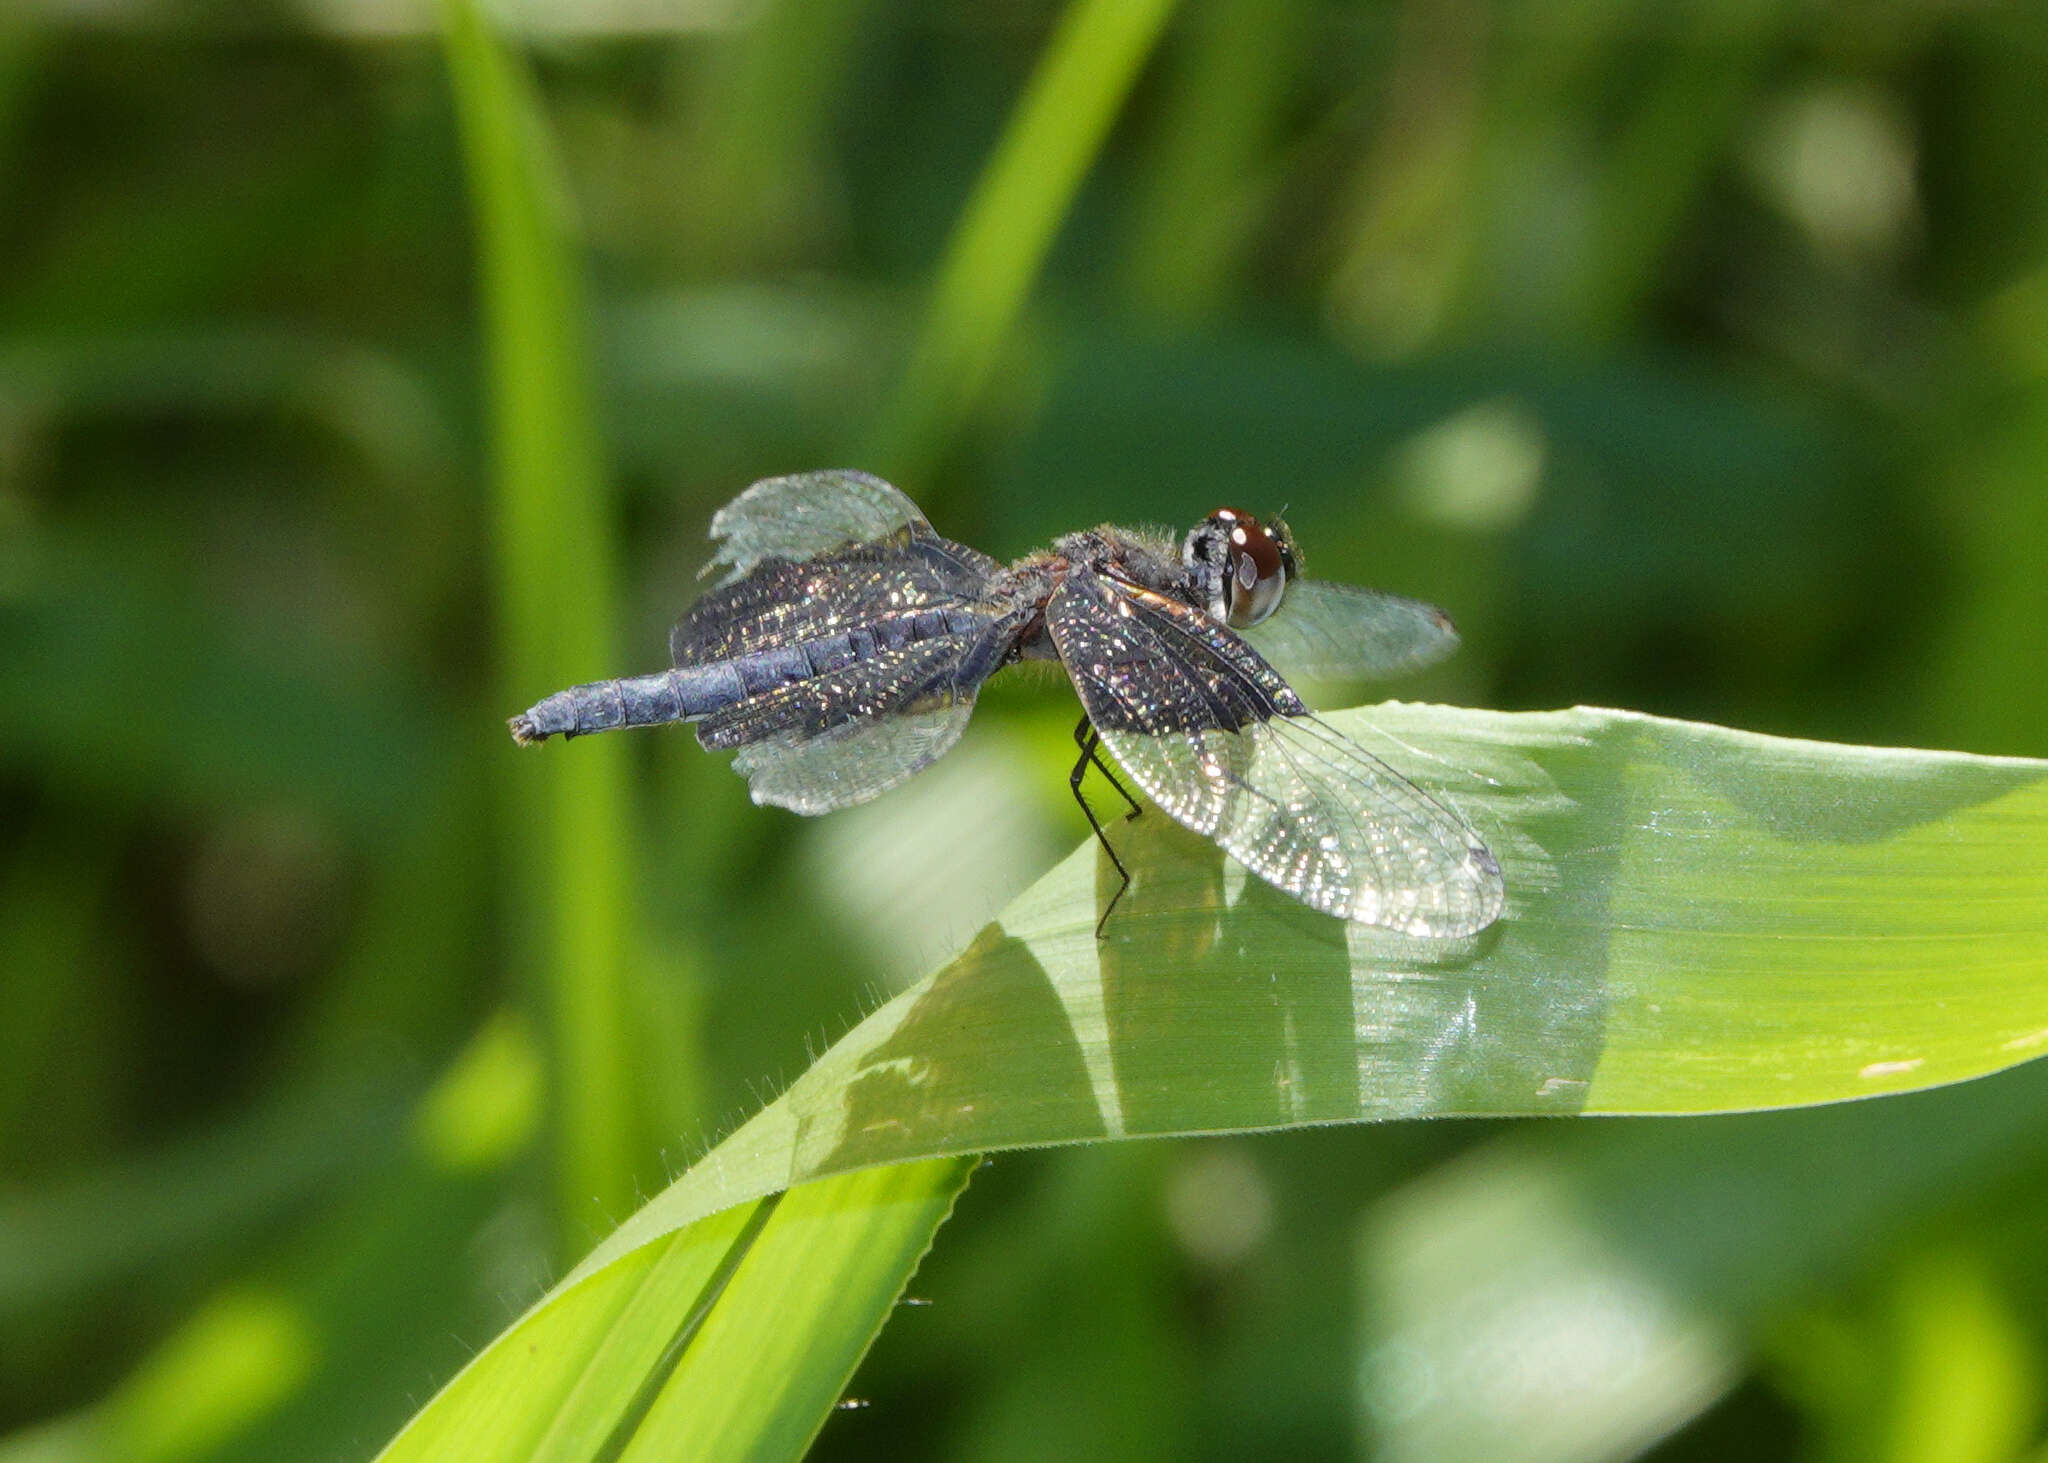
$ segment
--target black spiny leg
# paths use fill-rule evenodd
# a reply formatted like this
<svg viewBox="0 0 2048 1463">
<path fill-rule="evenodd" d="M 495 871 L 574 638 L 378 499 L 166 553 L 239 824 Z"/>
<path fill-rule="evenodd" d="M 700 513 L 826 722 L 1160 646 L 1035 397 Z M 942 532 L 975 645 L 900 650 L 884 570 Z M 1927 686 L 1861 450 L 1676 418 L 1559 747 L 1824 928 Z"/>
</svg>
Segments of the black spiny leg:
<svg viewBox="0 0 2048 1463">
<path fill-rule="evenodd" d="M 1097 939 L 1103 938 L 1107 918 L 1132 882 L 1129 872 L 1108 840 L 1099 822 L 1081 791 L 1081 786 L 1087 768 L 1092 762 L 1132 807 L 1128 818 L 1136 818 L 1142 809 L 1100 759 L 1097 750 L 1099 738 L 1085 715 L 1075 729 L 1075 740 L 1082 752 L 1070 775 L 1070 787 L 1099 842 L 1121 878 L 1120 886 L 1105 907 L 1096 927 Z"/>
<path fill-rule="evenodd" d="M 1099 738 L 1085 715 L 1077 725 L 1074 735 L 1075 743 L 1082 749 L 1084 762 L 1091 762 L 1131 808 L 1126 820 L 1134 820 L 1142 814 L 1143 808 L 1124 787 L 1099 756 Z"/>
</svg>

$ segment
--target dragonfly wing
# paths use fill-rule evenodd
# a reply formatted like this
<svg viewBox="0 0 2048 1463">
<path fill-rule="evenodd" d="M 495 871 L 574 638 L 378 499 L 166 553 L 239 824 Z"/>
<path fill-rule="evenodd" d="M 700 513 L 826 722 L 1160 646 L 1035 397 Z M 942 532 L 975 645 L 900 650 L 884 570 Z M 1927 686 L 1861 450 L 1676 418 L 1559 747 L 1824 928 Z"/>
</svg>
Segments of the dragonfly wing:
<svg viewBox="0 0 2048 1463">
<path fill-rule="evenodd" d="M 672 662 L 679 666 L 703 665 L 768 649 L 820 640 L 927 610 L 965 607 L 967 598 L 919 557 L 892 546 L 870 544 L 834 551 L 800 563 L 776 559 L 756 565 L 744 578 L 710 588 L 678 621 L 669 637 Z"/>
<path fill-rule="evenodd" d="M 891 616 L 980 605 L 1001 566 L 984 554 L 940 537 L 910 500 L 891 485 L 867 473 L 832 470 L 768 479 L 754 484 L 715 515 L 711 529 L 728 572 L 682 616 L 670 635 L 672 662 L 679 666 L 702 665 L 766 649 L 829 637 Z"/>
<path fill-rule="evenodd" d="M 1384 679 L 1426 667 L 1448 656 L 1458 646 L 1458 636 L 1447 614 L 1432 605 L 1368 589 L 1314 580 L 1291 582 L 1279 609 L 1243 636 L 1268 662 L 1290 676 L 1314 680 Z"/>
<path fill-rule="evenodd" d="M 1279 674 L 1233 632 L 1181 602 L 1131 584 L 1085 572 L 1071 575 L 1048 604 L 1047 624 L 1091 722 L 1117 759 L 1163 810 L 1186 827 L 1214 841 L 1266 881 L 1319 911 L 1415 935 L 1449 937 L 1473 934 L 1499 918 L 1506 895 L 1498 864 L 1464 819 L 1310 713 Z"/>
<path fill-rule="evenodd" d="M 964 634 L 930 639 L 874 654 L 844 668 L 751 697 L 705 719 L 698 727 L 699 741 L 709 749 L 738 749 L 733 767 L 748 779 L 753 799 L 812 815 L 866 801 L 908 779 L 952 747 L 970 717 L 978 683 L 966 669 L 978 638 Z"/>
<path fill-rule="evenodd" d="M 952 702 L 843 724 L 812 736 L 783 730 L 739 749 L 732 766 L 748 780 L 754 803 L 784 807 L 805 815 L 817 815 L 865 802 L 900 784 L 950 750 L 972 716 L 973 700 L 971 693 Z"/>
<path fill-rule="evenodd" d="M 888 541 L 912 531 L 932 532 L 929 524 L 915 504 L 897 488 L 876 476 L 855 470 L 826 470 L 765 479 L 752 484 L 714 515 L 709 533 L 720 549 L 712 568 L 725 567 L 720 583 L 727 584 L 742 578 L 764 559 L 777 558 L 799 562 L 854 544 Z"/>
</svg>

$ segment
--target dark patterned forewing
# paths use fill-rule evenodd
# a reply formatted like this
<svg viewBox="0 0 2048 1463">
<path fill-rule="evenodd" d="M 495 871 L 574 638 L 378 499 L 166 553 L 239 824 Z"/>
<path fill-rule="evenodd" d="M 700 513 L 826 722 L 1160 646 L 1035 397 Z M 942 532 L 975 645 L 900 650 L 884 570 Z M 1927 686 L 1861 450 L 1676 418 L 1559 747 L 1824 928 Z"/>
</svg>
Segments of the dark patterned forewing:
<svg viewBox="0 0 2048 1463">
<path fill-rule="evenodd" d="M 981 606 L 1000 567 L 985 555 L 937 536 L 926 527 L 906 538 L 841 547 L 800 562 L 774 558 L 755 563 L 744 577 L 716 585 L 689 608 L 671 632 L 671 662 L 683 666 L 705 664 L 759 651 L 831 636 L 890 615 Z"/>
<path fill-rule="evenodd" d="M 908 497 L 880 479 L 858 472 L 832 470 L 756 482 L 715 516 L 711 528 L 726 575 L 682 617 L 671 635 L 672 659 L 677 666 L 699 666 L 803 647 L 823 673 L 748 698 L 700 722 L 699 737 L 706 747 L 737 749 L 734 768 L 748 778 L 753 799 L 815 814 L 867 800 L 908 778 L 953 746 L 971 713 L 977 685 L 1001 656 L 990 586 L 1000 567 L 985 555 L 939 537 Z M 933 624 L 954 626 L 956 633 L 932 635 Z"/>
<path fill-rule="evenodd" d="M 1424 668 L 1448 656 L 1458 645 L 1458 636 L 1446 613 L 1432 605 L 1368 589 L 1314 580 L 1289 583 L 1278 611 L 1244 633 L 1244 638 L 1283 675 L 1316 680 L 1381 679 Z"/>
<path fill-rule="evenodd" d="M 1070 576 L 1048 604 L 1047 625 L 1093 725 L 1119 761 L 1170 817 L 1214 841 L 1263 879 L 1318 910 L 1363 923 L 1426 936 L 1467 936 L 1494 922 L 1505 904 L 1500 868 L 1466 821 L 1308 712 L 1279 674 L 1233 632 L 1175 599 L 1084 571 Z"/>
<path fill-rule="evenodd" d="M 708 749 L 739 749 L 733 767 L 748 779 L 753 800 L 812 815 L 863 802 L 903 782 L 951 748 L 970 717 L 978 684 L 962 672 L 977 642 L 973 636 L 955 634 L 877 652 L 845 668 L 758 695 L 712 715 L 698 725 L 698 739 Z"/>
<path fill-rule="evenodd" d="M 684 666 L 712 663 L 760 651 L 825 638 L 874 619 L 892 597 L 928 605 L 944 593 L 905 551 L 891 546 L 869 545 L 842 550 L 803 563 L 773 560 L 756 565 L 746 577 L 712 588 L 685 612 L 672 631 L 670 645 L 673 664 Z"/>
<path fill-rule="evenodd" d="M 734 749 L 782 731 L 813 737 L 840 725 L 904 710 L 963 689 L 971 693 L 975 686 L 961 687 L 962 667 L 974 645 L 974 636 L 942 635 L 890 648 L 878 648 L 849 665 L 755 695 L 708 716 L 698 724 L 698 740 L 708 749 Z"/>
</svg>

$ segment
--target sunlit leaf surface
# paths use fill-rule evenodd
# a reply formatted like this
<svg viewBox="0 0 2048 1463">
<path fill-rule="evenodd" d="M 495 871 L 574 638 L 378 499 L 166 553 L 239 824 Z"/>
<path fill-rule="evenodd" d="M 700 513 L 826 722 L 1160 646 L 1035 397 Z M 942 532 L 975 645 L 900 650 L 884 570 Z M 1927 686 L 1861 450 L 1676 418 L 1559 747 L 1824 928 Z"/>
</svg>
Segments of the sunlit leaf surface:
<svg viewBox="0 0 2048 1463">
<path fill-rule="evenodd" d="M 1980 1076 L 2048 1051 L 2048 763 L 1788 741 L 1612 711 L 1510 714 L 1395 705 L 1338 715 L 1336 724 L 1460 807 L 1489 840 L 1508 875 L 1510 910 L 1498 926 L 1466 942 L 1423 941 L 1345 925 L 1296 906 L 1156 814 L 1111 830 L 1136 880 L 1099 942 L 1093 928 L 1116 877 L 1092 844 L 1079 849 L 943 969 L 874 1013 L 777 1099 L 632 1218 L 417 1420 L 393 1455 L 411 1457 L 479 1398 L 530 1399 L 551 1410 L 604 1347 L 609 1402 L 548 1457 L 589 1458 L 675 1361 L 668 1347 L 723 1266 L 744 1265 L 751 1203 L 796 1183 L 949 1154 L 1106 1138 L 1435 1115 L 1718 1112 L 1839 1101 Z M 797 1191 L 821 1228 L 785 1261 L 788 1298 L 834 1293 L 840 1224 L 903 1268 L 868 1282 L 876 1323 L 963 1175 L 932 1169 L 921 1195 L 852 1193 L 840 1181 Z M 704 1321 L 666 1388 L 702 1376 L 698 1407 L 725 1406 L 741 1360 Z M 647 1299 L 673 1252 L 694 1255 L 693 1279 Z M 1698 1385 L 1710 1391 L 1722 1367 L 1702 1340 Z"/>
</svg>

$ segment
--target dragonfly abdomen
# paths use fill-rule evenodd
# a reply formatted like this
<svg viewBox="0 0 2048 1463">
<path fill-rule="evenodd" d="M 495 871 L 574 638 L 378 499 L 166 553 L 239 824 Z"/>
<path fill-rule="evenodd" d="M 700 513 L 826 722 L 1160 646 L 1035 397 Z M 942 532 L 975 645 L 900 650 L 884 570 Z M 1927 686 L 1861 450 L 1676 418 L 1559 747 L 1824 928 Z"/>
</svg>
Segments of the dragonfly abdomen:
<svg viewBox="0 0 2048 1463">
<path fill-rule="evenodd" d="M 569 737 L 623 728 L 697 720 L 751 695 L 732 661 L 707 666 L 678 668 L 656 674 L 588 683 L 558 691 L 509 721 L 513 739 L 524 746 L 557 735 Z"/>
<path fill-rule="evenodd" d="M 764 653 L 801 657 L 809 671 L 787 679 L 801 679 L 833 673 L 886 652 L 900 651 L 920 642 L 972 634 L 984 628 L 987 617 L 958 607 L 944 607 L 878 617 L 873 622 L 809 640 L 780 652 Z"/>
<path fill-rule="evenodd" d="M 569 737 L 622 728 L 701 720 L 749 699 L 846 668 L 883 652 L 981 627 L 981 619 L 954 607 L 911 612 L 808 641 L 644 676 L 588 683 L 557 692 L 510 721 L 513 738 L 523 745 L 558 735 Z"/>
</svg>

